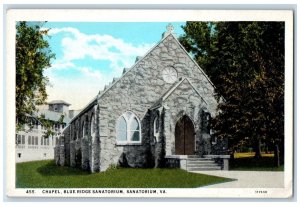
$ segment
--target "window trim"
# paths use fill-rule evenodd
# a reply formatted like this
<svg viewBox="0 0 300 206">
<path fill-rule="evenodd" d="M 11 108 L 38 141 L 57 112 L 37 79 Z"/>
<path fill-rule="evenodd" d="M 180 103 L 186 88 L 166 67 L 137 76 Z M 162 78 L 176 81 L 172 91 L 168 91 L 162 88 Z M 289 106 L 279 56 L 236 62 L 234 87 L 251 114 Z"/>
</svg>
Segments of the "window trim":
<svg viewBox="0 0 300 206">
<path fill-rule="evenodd" d="M 116 139 L 117 145 L 141 145 L 142 141 L 141 123 L 137 115 L 131 111 L 126 111 L 119 117 L 118 118 L 116 124 Z M 118 136 L 119 132 L 118 127 L 119 129 L 119 123 L 121 118 L 125 118 L 124 119 L 126 123 L 126 141 L 124 141 L 118 140 Z M 129 139 L 130 137 L 131 132 L 136 132 L 134 131 L 139 131 L 139 141 L 133 141 Z M 135 117 L 138 123 L 139 129 L 140 130 L 131 130 L 131 125 L 134 119 Z M 128 119 L 126 115 L 128 112 L 132 114 L 130 116 Z"/>
</svg>

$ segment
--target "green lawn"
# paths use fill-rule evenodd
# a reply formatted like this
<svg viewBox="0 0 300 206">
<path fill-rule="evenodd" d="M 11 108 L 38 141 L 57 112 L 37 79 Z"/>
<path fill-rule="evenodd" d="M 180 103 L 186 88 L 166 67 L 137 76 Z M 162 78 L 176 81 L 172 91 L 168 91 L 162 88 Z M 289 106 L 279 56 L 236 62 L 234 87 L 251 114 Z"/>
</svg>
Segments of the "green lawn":
<svg viewBox="0 0 300 206">
<path fill-rule="evenodd" d="M 225 178 L 193 173 L 190 173 L 180 169 L 133 169 L 129 168 L 111 169 L 104 172 L 91 174 L 74 168 L 66 167 L 56 166 L 53 161 L 32 161 L 34 162 L 18 163 L 16 167 L 16 187 L 19 188 L 194 188 L 212 184 L 221 183 L 233 180 Z"/>
<path fill-rule="evenodd" d="M 234 158 L 242 158 L 249 157 L 253 157 L 255 156 L 255 152 L 246 152 L 238 153 L 240 152 L 235 152 L 234 154 Z M 261 153 L 262 157 L 274 157 L 274 154 L 272 153 L 268 153 L 268 154 L 264 152 Z"/>
<path fill-rule="evenodd" d="M 244 155 L 238 154 L 240 155 L 235 155 L 235 156 L 234 160 L 231 160 L 230 163 L 230 170 L 251 171 L 284 171 L 284 165 L 282 165 L 279 167 L 274 167 L 274 157 L 271 155 L 263 155 L 261 159 L 254 159 L 253 156 Z"/>
</svg>

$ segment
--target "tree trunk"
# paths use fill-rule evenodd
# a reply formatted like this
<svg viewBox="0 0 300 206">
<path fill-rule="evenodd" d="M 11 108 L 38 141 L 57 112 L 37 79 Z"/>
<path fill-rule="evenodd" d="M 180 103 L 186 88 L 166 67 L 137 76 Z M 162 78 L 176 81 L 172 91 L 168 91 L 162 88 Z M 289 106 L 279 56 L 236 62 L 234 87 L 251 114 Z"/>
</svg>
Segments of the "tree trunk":
<svg viewBox="0 0 300 206">
<path fill-rule="evenodd" d="M 262 157 L 261 152 L 261 141 L 262 140 L 258 139 L 257 140 L 254 144 L 254 150 L 255 154 L 254 158 L 256 159 L 260 159 Z"/>
<path fill-rule="evenodd" d="M 280 165 L 279 153 L 279 149 L 278 145 L 275 145 L 274 148 L 274 165 L 275 167 L 279 167 Z"/>
</svg>

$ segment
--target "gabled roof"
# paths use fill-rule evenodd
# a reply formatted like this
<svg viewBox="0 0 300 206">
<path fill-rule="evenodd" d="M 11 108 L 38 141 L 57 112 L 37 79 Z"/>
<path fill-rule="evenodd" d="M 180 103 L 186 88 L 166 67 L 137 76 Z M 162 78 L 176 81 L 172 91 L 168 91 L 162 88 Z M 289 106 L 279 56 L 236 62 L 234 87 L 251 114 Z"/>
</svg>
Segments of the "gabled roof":
<svg viewBox="0 0 300 206">
<path fill-rule="evenodd" d="M 215 88 L 214 84 L 213 84 L 209 78 L 205 73 L 195 61 L 188 53 L 178 40 L 174 35 L 173 33 L 169 33 L 169 34 L 165 36 L 142 57 L 137 58 L 137 60 L 133 65 L 132 67 L 128 68 L 124 68 L 122 76 L 115 81 L 112 82 L 107 85 L 104 90 L 99 92 L 100 93 L 99 97 L 100 97 L 106 93 L 108 91 L 119 81 L 129 72 L 150 53 L 160 44 L 167 38 L 170 36 L 172 36 L 178 44 L 183 50 L 189 58 L 190 58 L 200 71 L 205 77 L 211 85 Z"/>
<path fill-rule="evenodd" d="M 162 95 L 157 102 L 153 104 L 154 105 L 150 107 L 150 110 L 152 110 L 161 106 L 162 106 L 163 102 L 168 99 L 168 98 L 181 84 L 185 81 L 189 82 L 188 83 L 192 88 L 198 95 L 202 100 L 206 104 L 207 104 L 206 102 L 200 94 L 189 80 L 189 79 L 185 77 L 180 80 L 176 82 L 171 86 L 169 90 Z"/>
<path fill-rule="evenodd" d="M 170 36 L 173 37 L 178 44 L 183 50 L 186 54 L 192 61 L 197 67 L 204 76 L 213 87 L 215 88 L 214 84 L 213 84 L 209 78 L 205 73 L 195 61 L 189 54 L 185 49 L 171 31 L 170 33 L 166 33 L 161 40 L 148 51 L 144 56 L 140 57 L 137 58 L 135 63 L 129 68 L 125 68 L 124 67 L 122 76 L 119 78 L 114 79 L 112 82 L 105 86 L 103 91 L 99 91 L 99 92 L 96 98 L 94 99 L 88 104 L 84 107 L 82 111 L 71 120 L 71 122 L 81 115 L 81 114 L 87 110 L 93 105 L 95 104 L 95 100 L 98 99 L 99 99 L 117 83 L 128 73 L 137 65 L 150 53 L 160 44 L 167 38 Z M 197 90 L 196 90 L 194 86 L 192 86 L 197 92 L 199 94 Z M 184 80 L 183 78 L 182 82 Z M 201 98 L 204 100 L 202 97 Z"/>
</svg>

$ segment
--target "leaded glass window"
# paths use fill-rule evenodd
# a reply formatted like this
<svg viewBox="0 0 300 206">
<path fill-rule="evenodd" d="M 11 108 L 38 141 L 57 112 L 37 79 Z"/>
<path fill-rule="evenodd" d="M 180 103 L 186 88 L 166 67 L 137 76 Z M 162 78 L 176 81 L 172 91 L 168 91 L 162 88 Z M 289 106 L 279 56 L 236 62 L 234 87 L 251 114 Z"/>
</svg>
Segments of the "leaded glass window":
<svg viewBox="0 0 300 206">
<path fill-rule="evenodd" d="M 125 113 L 120 117 L 118 118 L 117 123 L 116 131 L 117 137 L 117 141 L 120 143 L 140 143 L 141 141 L 141 131 L 140 122 L 136 115 L 133 113 L 129 111 Z"/>
</svg>

